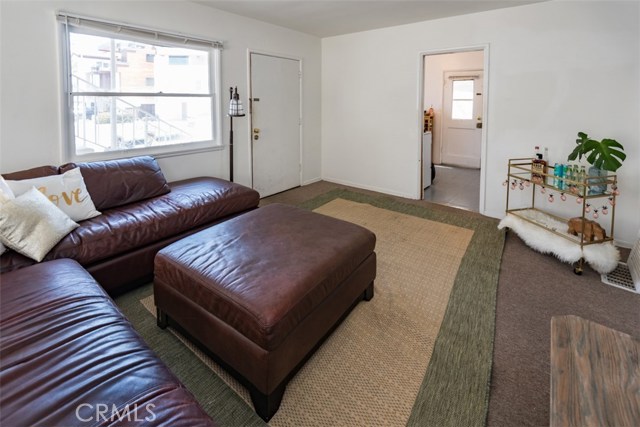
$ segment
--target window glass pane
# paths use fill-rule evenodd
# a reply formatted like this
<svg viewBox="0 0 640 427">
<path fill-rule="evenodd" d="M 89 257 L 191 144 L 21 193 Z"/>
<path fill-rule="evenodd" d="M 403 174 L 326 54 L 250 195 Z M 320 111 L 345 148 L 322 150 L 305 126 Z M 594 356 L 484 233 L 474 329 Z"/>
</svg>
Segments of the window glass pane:
<svg viewBox="0 0 640 427">
<path fill-rule="evenodd" d="M 168 58 L 168 63 L 171 65 L 188 65 L 189 63 L 189 58 L 188 56 L 184 56 L 170 55 Z"/>
<path fill-rule="evenodd" d="M 452 119 L 457 120 L 471 120 L 473 116 L 473 100 L 452 100 Z"/>
<path fill-rule="evenodd" d="M 453 80 L 453 100 L 472 100 L 473 98 L 474 84 L 474 80 Z"/>
<path fill-rule="evenodd" d="M 138 97 L 128 96 L 124 97 L 106 96 L 73 96 L 73 111 L 76 154 L 81 155 L 90 153 L 148 147 L 154 147 L 200 141 L 213 140 L 211 97 Z"/>
<path fill-rule="evenodd" d="M 100 91 L 131 92 L 153 92 L 206 94 L 210 92 L 209 75 L 209 52 L 195 49 L 160 46 L 134 41 L 70 32 L 70 60 L 72 75 L 72 88 L 73 92 Z M 148 85 L 152 80 L 154 85 Z"/>
</svg>

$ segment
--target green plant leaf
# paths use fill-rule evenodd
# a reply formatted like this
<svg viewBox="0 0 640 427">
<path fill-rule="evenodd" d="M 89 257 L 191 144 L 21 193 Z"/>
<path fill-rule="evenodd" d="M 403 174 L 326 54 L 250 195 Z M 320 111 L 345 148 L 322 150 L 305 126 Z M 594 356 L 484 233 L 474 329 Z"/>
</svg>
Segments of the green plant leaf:
<svg viewBox="0 0 640 427">
<path fill-rule="evenodd" d="M 574 150 L 569 154 L 568 159 L 570 161 L 574 161 L 580 155 L 581 158 L 581 151 L 582 147 L 579 145 L 574 148 Z"/>
<path fill-rule="evenodd" d="M 600 141 L 588 138 L 587 134 L 583 132 L 578 132 L 579 139 L 575 140 L 577 145 L 567 159 L 572 161 L 577 159 L 581 160 L 582 156 L 586 156 L 588 162 L 595 167 L 601 169 L 614 172 L 620 167 L 626 158 L 626 154 L 623 152 L 624 148 L 620 143 L 612 139 L 604 139 Z"/>
<path fill-rule="evenodd" d="M 570 155 L 568 156 L 568 160 L 572 161 L 577 159 L 580 161 L 583 155 L 586 155 L 587 151 L 585 149 L 585 144 L 589 141 L 587 133 L 582 132 L 577 133 L 579 137 L 576 141 L 577 145 Z"/>
</svg>

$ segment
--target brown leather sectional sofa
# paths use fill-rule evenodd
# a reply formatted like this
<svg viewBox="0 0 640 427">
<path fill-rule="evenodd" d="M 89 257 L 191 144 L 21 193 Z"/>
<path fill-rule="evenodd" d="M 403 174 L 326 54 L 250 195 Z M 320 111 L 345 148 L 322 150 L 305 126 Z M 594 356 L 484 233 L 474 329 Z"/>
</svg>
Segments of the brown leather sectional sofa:
<svg viewBox="0 0 640 427">
<path fill-rule="evenodd" d="M 101 215 L 84 221 L 52 249 L 43 262 L 39 264 L 11 250 L 0 256 L 0 425 L 31 425 L 127 425 L 208 426 L 214 424 L 191 395 L 146 345 L 107 295 L 119 293 L 152 279 L 154 257 L 158 250 L 183 237 L 257 207 L 260 197 L 254 190 L 216 178 L 199 178 L 167 183 L 156 161 L 150 157 L 62 166 L 47 166 L 4 175 L 5 179 L 25 179 L 62 173 L 73 167 L 80 167 L 88 191 Z"/>
<path fill-rule="evenodd" d="M 120 293 L 142 283 L 148 283 L 153 277 L 153 261 L 157 251 L 173 242 L 238 214 L 257 207 L 260 195 L 255 191 L 246 187 L 216 178 L 203 177 L 168 183 L 155 159 L 146 156 L 129 159 L 78 164 L 67 164 L 60 167 L 46 166 L 2 175 L 7 180 L 27 179 L 63 173 L 75 167 L 80 167 L 87 189 L 97 209 L 102 215 L 80 222 L 80 226 L 59 242 L 43 260 L 70 258 L 79 262 L 112 295 Z M 34 264 L 33 260 L 9 250 L 0 257 L 0 274 Z"/>
<path fill-rule="evenodd" d="M 30 426 L 212 426 L 216 423 L 206 414 L 191 394 L 147 346 L 105 292 L 77 262 L 66 258 L 42 263 L 4 274 L 0 278 L 0 425 L 13 427 Z"/>
</svg>

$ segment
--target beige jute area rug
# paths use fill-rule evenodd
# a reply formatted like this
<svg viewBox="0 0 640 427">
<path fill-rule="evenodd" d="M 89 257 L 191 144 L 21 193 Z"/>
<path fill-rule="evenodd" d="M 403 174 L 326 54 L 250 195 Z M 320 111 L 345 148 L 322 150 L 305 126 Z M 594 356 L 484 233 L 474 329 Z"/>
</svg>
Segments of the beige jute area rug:
<svg viewBox="0 0 640 427">
<path fill-rule="evenodd" d="M 269 424 L 275 426 L 405 426 L 427 368 L 460 263 L 474 231 L 338 198 L 318 208 L 316 212 L 358 224 L 373 231 L 377 237 L 377 277 L 375 283 L 375 297 L 369 302 L 361 302 L 289 383 L 280 408 Z M 251 406 L 248 392 L 220 367 L 184 338 L 178 337 Z M 153 295 L 140 301 L 151 313 L 155 313 Z"/>
</svg>

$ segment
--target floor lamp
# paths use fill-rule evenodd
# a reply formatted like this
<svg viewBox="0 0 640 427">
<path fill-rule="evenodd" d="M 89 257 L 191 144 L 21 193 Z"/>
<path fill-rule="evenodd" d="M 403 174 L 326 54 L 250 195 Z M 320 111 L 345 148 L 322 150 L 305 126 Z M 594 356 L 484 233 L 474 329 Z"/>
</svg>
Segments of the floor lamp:
<svg viewBox="0 0 640 427">
<path fill-rule="evenodd" d="M 237 88 L 230 87 L 229 91 L 230 93 L 230 97 L 229 110 L 228 114 L 230 118 L 230 133 L 229 148 L 230 164 L 229 181 L 233 182 L 233 154 L 234 150 L 233 147 L 233 117 L 241 117 L 245 116 L 244 109 L 242 103 L 239 98 Z"/>
</svg>

